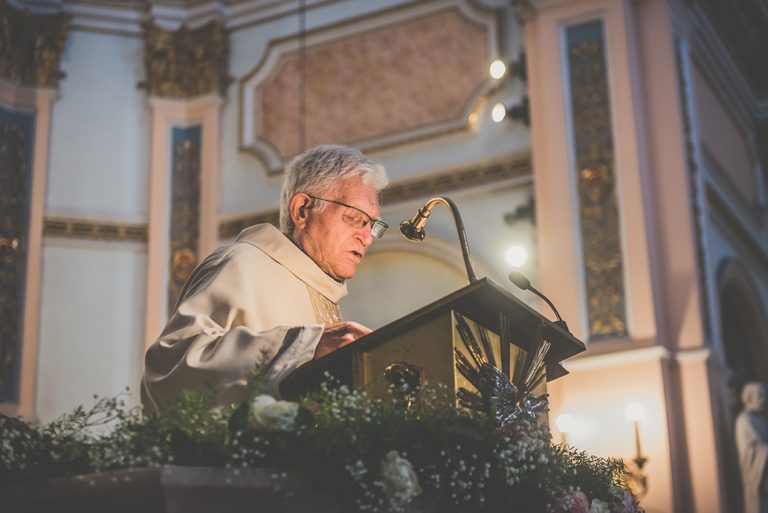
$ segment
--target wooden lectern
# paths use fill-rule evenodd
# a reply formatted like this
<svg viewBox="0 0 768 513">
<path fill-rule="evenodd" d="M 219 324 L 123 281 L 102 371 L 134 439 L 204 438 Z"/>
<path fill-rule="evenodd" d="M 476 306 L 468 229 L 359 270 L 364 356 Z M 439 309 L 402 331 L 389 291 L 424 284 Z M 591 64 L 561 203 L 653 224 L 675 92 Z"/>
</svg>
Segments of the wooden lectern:
<svg viewBox="0 0 768 513">
<path fill-rule="evenodd" d="M 486 329 L 498 367 L 508 376 L 512 376 L 519 351 L 530 351 L 538 335 L 551 344 L 544 360 L 547 366 L 547 382 L 567 374 L 560 362 L 586 349 L 582 342 L 550 321 L 487 278 L 483 278 L 441 299 L 379 329 L 340 349 L 300 367 L 281 383 L 280 391 L 285 398 L 294 398 L 317 389 L 329 374 L 339 382 L 356 389 L 363 388 L 375 397 L 384 395 L 391 384 L 384 375 L 391 366 L 404 364 L 407 368 L 415 370 L 419 385 L 446 385 L 455 392 L 461 387 L 472 388 L 468 381 L 457 371 L 455 350 L 467 354 L 456 321 L 457 314 L 463 316 L 477 337 L 482 328 Z M 546 382 L 536 389 L 537 395 L 546 392 Z"/>
</svg>

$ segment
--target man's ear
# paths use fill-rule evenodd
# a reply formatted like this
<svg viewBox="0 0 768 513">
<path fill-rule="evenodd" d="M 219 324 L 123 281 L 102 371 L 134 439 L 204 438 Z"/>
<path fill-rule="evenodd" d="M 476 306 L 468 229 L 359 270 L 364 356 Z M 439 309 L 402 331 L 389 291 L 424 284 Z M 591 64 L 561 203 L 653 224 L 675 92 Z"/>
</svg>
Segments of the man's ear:
<svg viewBox="0 0 768 513">
<path fill-rule="evenodd" d="M 312 205 L 312 199 L 304 193 L 296 193 L 291 199 L 289 203 L 289 212 L 292 220 L 297 229 L 303 229 L 306 224 L 309 211 Z"/>
</svg>

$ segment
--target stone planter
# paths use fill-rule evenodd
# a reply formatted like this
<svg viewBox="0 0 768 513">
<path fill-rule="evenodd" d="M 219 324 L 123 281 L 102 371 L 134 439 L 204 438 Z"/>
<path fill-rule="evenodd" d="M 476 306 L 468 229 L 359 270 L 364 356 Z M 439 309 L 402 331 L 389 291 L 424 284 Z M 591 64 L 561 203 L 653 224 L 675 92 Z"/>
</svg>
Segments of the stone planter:
<svg viewBox="0 0 768 513">
<path fill-rule="evenodd" d="M 310 488 L 303 480 L 268 469 L 229 469 L 198 467 L 163 466 L 156 468 L 133 469 L 100 474 L 55 479 L 41 483 L 12 486 L 6 496 L 0 498 L 0 510 L 4 513 L 59 513 L 66 512 L 89 513 L 275 513 L 341 513 L 339 505 L 330 497 Z"/>
</svg>

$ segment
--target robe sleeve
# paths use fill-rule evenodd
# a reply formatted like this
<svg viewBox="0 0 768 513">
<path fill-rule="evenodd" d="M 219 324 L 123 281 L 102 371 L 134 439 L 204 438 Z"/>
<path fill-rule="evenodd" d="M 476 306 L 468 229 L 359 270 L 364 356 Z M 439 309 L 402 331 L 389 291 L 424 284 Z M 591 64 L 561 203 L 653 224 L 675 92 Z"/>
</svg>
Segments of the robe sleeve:
<svg viewBox="0 0 768 513">
<path fill-rule="evenodd" d="M 241 259 L 234 258 L 223 248 L 213 253 L 195 269 L 181 293 L 176 309 L 158 340 L 147 350 L 141 390 L 142 402 L 146 411 L 153 412 L 166 403 L 174 400 L 183 389 L 190 389 L 202 392 L 214 390 L 216 406 L 243 399 L 248 378 L 259 363 L 269 363 L 265 393 L 277 396 L 279 382 L 299 366 L 311 360 L 323 331 L 323 324 L 313 324 L 298 326 L 255 326 L 253 321 L 246 325 L 247 314 L 268 305 L 270 290 L 260 290 L 259 277 L 253 275 L 254 266 L 244 266 Z"/>
</svg>

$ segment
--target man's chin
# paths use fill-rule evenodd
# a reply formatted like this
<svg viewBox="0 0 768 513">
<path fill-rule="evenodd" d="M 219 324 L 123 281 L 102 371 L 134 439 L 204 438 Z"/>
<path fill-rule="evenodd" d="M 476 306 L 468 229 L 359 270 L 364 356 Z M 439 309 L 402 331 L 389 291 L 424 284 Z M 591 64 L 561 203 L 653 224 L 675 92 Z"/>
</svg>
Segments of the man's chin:
<svg viewBox="0 0 768 513">
<path fill-rule="evenodd" d="M 325 270 L 326 274 L 337 281 L 342 282 L 352 278 L 356 272 L 357 268 L 357 265 L 351 268 L 339 269 L 335 270 L 335 272 L 330 270 Z"/>
</svg>

